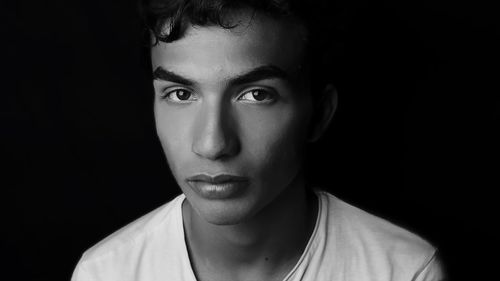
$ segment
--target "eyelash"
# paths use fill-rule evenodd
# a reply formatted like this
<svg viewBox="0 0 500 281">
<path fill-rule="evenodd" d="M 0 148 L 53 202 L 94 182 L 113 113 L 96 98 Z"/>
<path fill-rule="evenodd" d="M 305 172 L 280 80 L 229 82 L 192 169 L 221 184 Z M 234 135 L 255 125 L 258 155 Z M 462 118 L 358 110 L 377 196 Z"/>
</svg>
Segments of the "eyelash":
<svg viewBox="0 0 500 281">
<path fill-rule="evenodd" d="M 245 91 L 240 95 L 239 94 L 238 100 L 243 100 L 242 97 L 248 94 L 250 94 L 254 92 L 258 92 L 266 94 L 268 98 L 261 101 L 258 100 L 254 101 L 250 101 L 250 103 L 264 103 L 266 104 L 274 102 L 276 100 L 276 96 L 277 96 L 273 91 L 265 89 L 257 88 L 256 89 L 252 89 Z M 256 98 L 254 97 L 253 97 L 254 99 Z"/>
<path fill-rule="evenodd" d="M 171 91 L 166 91 L 161 94 L 161 99 L 164 100 L 172 100 L 168 97 L 171 95 L 176 93 L 177 92 L 184 92 L 189 94 L 190 96 L 190 98 L 193 94 L 189 90 L 177 88 L 178 89 L 169 90 Z M 182 103 L 186 103 L 190 101 L 189 98 L 186 100 L 181 100 L 175 101 L 173 102 Z"/>
<path fill-rule="evenodd" d="M 277 96 L 274 92 L 275 91 L 259 88 L 250 89 L 245 91 L 238 95 L 237 100 L 241 100 L 245 102 L 257 104 L 267 104 L 272 103 L 276 100 Z M 182 100 L 177 97 L 178 100 L 172 102 L 181 103 L 189 103 L 189 102 L 197 99 L 190 99 L 194 94 L 190 91 L 185 89 L 181 89 L 177 88 L 179 89 L 175 89 L 168 91 L 164 91 L 160 97 L 163 101 L 168 99 L 172 101 L 169 97 L 177 92 L 184 92 L 190 95 L 188 99 Z M 267 99 L 261 100 L 262 101 L 256 100 L 254 96 L 254 101 L 242 98 L 248 94 L 250 94 L 254 92 L 263 93 L 267 95 Z"/>
</svg>

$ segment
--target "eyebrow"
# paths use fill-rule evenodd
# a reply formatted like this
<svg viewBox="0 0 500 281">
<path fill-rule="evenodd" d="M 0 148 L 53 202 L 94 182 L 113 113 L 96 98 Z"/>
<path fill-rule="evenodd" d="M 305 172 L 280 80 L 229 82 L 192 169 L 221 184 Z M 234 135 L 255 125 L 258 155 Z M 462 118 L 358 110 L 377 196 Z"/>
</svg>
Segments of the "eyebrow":
<svg viewBox="0 0 500 281">
<path fill-rule="evenodd" d="M 168 81 L 172 82 L 189 86 L 191 86 L 195 84 L 195 82 L 171 71 L 165 69 L 160 66 L 158 67 L 157 67 L 153 73 L 153 79 L 156 80 L 161 80 Z"/>
<path fill-rule="evenodd" d="M 231 86 L 236 85 L 248 84 L 250 83 L 268 79 L 282 79 L 288 81 L 292 81 L 288 73 L 282 69 L 274 65 L 264 65 L 255 68 L 245 73 L 235 76 L 228 81 Z M 173 72 L 165 69 L 160 66 L 155 69 L 153 73 L 153 79 L 157 80 L 161 80 L 168 81 L 185 85 L 190 86 L 196 84 L 196 82 Z"/>
</svg>

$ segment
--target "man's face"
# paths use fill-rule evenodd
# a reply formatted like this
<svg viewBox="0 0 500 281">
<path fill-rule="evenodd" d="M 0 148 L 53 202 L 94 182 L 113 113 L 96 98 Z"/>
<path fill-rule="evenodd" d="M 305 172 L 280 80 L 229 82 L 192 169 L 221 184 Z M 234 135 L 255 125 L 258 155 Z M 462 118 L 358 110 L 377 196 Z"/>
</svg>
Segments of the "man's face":
<svg viewBox="0 0 500 281">
<path fill-rule="evenodd" d="M 302 161 L 302 152 L 307 135 L 312 109 L 312 103 L 301 66 L 304 44 L 303 31 L 299 26 L 285 22 L 277 21 L 258 15 L 250 21 L 248 15 L 241 14 L 239 26 L 233 29 L 223 29 L 217 26 L 201 27 L 189 27 L 184 37 L 171 43 L 160 43 L 152 48 L 152 62 L 154 73 L 155 100 L 154 105 L 157 132 L 172 172 L 190 204 L 197 213 L 208 222 L 216 224 L 236 224 L 249 219 L 274 201 L 299 175 Z"/>
</svg>

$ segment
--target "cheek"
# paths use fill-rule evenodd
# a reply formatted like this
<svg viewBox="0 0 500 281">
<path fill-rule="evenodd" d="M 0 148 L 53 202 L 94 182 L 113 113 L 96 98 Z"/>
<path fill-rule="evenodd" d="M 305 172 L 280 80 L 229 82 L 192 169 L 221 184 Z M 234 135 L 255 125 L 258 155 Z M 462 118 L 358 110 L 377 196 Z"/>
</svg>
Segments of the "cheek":
<svg viewBox="0 0 500 281">
<path fill-rule="evenodd" d="M 178 166 L 180 166 L 183 160 L 185 155 L 189 151 L 185 141 L 188 137 L 189 119 L 183 118 L 188 116 L 182 116 L 183 114 L 174 110 L 165 110 L 160 103 L 155 105 L 155 113 L 156 131 L 170 167 L 175 174 Z"/>
<path fill-rule="evenodd" d="M 283 106 L 275 110 L 261 111 L 257 114 L 251 112 L 247 112 L 241 117 L 245 119 L 243 123 L 247 125 L 240 129 L 244 132 L 241 140 L 245 142 L 242 146 L 247 148 L 246 152 L 258 166 L 259 173 L 270 174 L 270 178 L 275 178 L 280 174 L 284 176 L 291 174 L 295 174 L 300 166 L 302 159 L 302 150 L 306 140 L 307 126 L 309 122 L 309 116 L 306 110 L 298 106 Z"/>
</svg>

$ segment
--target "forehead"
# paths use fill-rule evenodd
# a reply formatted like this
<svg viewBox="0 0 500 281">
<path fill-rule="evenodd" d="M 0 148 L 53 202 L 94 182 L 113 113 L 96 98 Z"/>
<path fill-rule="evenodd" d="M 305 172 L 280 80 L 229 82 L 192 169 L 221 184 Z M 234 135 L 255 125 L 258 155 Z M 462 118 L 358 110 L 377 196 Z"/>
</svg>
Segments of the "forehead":
<svg viewBox="0 0 500 281">
<path fill-rule="evenodd" d="M 242 13 L 232 21 L 238 24 L 232 29 L 225 29 L 219 26 L 189 26 L 183 37 L 170 43 L 160 42 L 151 49 L 153 70 L 160 66 L 173 71 L 186 74 L 199 75 L 200 79 L 216 75 L 229 76 L 234 73 L 244 72 L 249 69 L 265 65 L 275 65 L 292 74 L 298 73 L 302 66 L 303 51 L 305 47 L 306 37 L 305 29 L 300 25 L 291 21 L 277 20 L 258 14 Z"/>
</svg>

